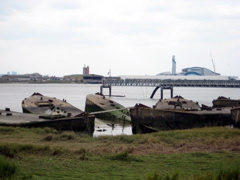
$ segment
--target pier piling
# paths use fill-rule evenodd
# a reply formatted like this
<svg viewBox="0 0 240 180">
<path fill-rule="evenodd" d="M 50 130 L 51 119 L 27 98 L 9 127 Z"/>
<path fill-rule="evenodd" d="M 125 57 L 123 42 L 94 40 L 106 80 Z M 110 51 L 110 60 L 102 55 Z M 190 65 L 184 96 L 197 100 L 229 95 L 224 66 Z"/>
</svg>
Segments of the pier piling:
<svg viewBox="0 0 240 180">
<path fill-rule="evenodd" d="M 111 96 L 112 92 L 111 94 L 112 91 L 111 86 L 106 86 L 102 85 L 100 88 L 100 94 L 103 94 L 103 88 L 108 88 L 109 90 L 109 96 Z"/>
</svg>

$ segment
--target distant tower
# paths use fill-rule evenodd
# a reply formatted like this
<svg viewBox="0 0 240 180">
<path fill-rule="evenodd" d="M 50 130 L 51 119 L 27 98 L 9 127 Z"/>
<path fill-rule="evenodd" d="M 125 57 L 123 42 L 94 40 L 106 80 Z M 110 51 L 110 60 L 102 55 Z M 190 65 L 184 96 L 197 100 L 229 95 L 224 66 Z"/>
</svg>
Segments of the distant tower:
<svg viewBox="0 0 240 180">
<path fill-rule="evenodd" d="M 176 75 L 176 66 L 175 55 L 173 55 L 172 58 L 172 75 Z"/>
<path fill-rule="evenodd" d="M 83 71 L 83 75 L 88 75 L 89 73 L 89 66 L 86 67 L 84 64 Z"/>
</svg>

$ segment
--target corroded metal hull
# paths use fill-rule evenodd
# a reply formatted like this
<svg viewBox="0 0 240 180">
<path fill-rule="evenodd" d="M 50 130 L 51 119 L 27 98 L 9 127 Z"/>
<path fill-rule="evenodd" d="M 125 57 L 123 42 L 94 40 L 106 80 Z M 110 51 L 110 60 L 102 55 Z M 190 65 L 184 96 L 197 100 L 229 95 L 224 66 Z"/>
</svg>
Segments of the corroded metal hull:
<svg viewBox="0 0 240 180">
<path fill-rule="evenodd" d="M 107 98 L 103 95 L 97 94 L 90 94 L 86 96 L 85 112 L 93 113 L 97 118 L 113 121 L 113 122 L 119 120 L 130 121 L 129 111 L 125 107 L 118 103 L 114 101 L 109 98 Z"/>
<path fill-rule="evenodd" d="M 233 123 L 234 121 L 234 127 L 236 127 L 240 128 L 240 106 L 232 108 L 231 112 Z"/>
<path fill-rule="evenodd" d="M 189 110 L 177 109 L 179 110 L 173 109 L 161 109 L 151 108 L 137 103 L 136 107 L 130 108 L 130 113 L 132 126 L 132 130 L 133 134 L 137 134 L 154 132 L 166 130 L 188 129 L 195 128 L 214 126 L 219 126 L 232 125 L 233 123 L 231 117 L 230 108 L 220 110 L 214 109 L 210 111 L 206 110 Z"/>
<path fill-rule="evenodd" d="M 227 98 L 222 96 L 219 97 L 211 102 L 213 103 L 213 107 L 231 107 L 240 105 L 240 100 Z"/>
</svg>

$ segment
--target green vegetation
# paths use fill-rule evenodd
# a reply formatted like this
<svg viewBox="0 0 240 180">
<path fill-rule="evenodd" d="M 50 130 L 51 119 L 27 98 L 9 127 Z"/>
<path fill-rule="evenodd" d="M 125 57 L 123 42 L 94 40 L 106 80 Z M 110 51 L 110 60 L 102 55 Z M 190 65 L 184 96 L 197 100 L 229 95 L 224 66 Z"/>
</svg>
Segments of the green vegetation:
<svg viewBox="0 0 240 180">
<path fill-rule="evenodd" d="M 17 169 L 16 165 L 12 162 L 8 161 L 5 157 L 0 156 L 0 179 L 11 179 L 15 174 L 17 170 Z"/>
<path fill-rule="evenodd" d="M 0 179 L 28 179 L 32 180 L 39 179 L 106 179 L 132 179 L 165 180 L 198 179 L 196 180 L 240 179 L 240 129 L 225 128 L 221 127 L 171 131 L 140 135 L 131 135 L 90 137 L 84 134 L 67 131 L 61 132 L 48 128 L 35 128 L 31 129 L 23 128 L 18 128 L 0 127 Z"/>
</svg>

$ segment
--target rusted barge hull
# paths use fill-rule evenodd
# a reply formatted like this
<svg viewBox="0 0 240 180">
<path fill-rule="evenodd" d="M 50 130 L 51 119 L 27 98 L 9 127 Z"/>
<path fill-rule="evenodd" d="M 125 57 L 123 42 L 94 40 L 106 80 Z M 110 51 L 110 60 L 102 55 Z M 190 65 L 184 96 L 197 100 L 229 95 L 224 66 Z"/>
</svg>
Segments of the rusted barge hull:
<svg viewBox="0 0 240 180">
<path fill-rule="evenodd" d="M 234 127 L 236 127 L 240 128 L 240 106 L 232 108 L 231 112 L 233 123 L 234 121 Z"/>
<path fill-rule="evenodd" d="M 132 124 L 132 130 L 133 134 L 137 134 L 155 132 L 165 130 L 187 129 L 204 127 L 213 126 L 221 126 L 232 125 L 233 123 L 231 118 L 230 109 L 227 109 L 219 111 L 215 110 L 216 111 L 182 111 L 164 110 L 156 109 L 148 107 L 144 107 L 140 105 L 138 105 L 130 109 L 131 118 Z"/>
<path fill-rule="evenodd" d="M 23 127 L 48 127 L 53 128 L 59 130 L 68 130 L 79 131 L 85 133 L 86 133 L 92 136 L 94 131 L 94 122 L 95 116 L 91 115 L 85 113 L 75 117 L 67 117 L 57 118 L 53 116 L 40 116 L 36 114 L 32 114 L 15 112 L 11 111 L 8 109 L 6 110 L 0 110 L 0 125 L 2 126 Z"/>
<path fill-rule="evenodd" d="M 107 98 L 103 95 L 99 94 L 90 94 L 86 96 L 85 112 L 94 113 L 94 115 L 98 118 L 113 121 L 121 120 L 130 121 L 129 111 L 125 107 L 118 103 L 114 101 L 109 98 Z M 101 113 L 96 113 L 96 112 L 100 112 Z M 101 112 L 104 111 L 106 112 Z"/>
<path fill-rule="evenodd" d="M 227 98 L 223 96 L 219 96 L 218 98 L 212 101 L 213 105 L 213 107 L 227 107 L 240 106 L 240 100 L 238 99 L 233 99 Z"/>
</svg>

